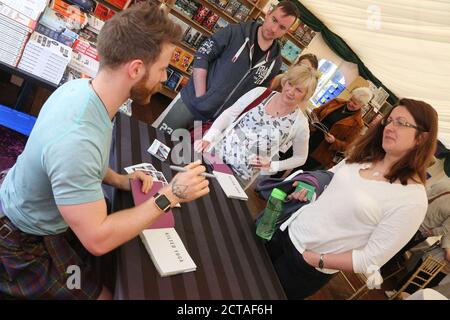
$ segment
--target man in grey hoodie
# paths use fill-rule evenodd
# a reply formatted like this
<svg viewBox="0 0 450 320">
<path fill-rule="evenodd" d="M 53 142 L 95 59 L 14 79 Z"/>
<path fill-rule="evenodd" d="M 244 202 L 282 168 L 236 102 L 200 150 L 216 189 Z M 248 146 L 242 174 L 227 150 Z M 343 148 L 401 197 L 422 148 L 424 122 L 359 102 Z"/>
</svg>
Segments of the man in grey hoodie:
<svg viewBox="0 0 450 320">
<path fill-rule="evenodd" d="M 274 76 L 278 75 L 282 62 L 280 45 L 276 40 L 284 35 L 295 22 L 299 15 L 297 7 L 291 1 L 282 1 L 272 10 L 268 12 L 262 25 L 256 22 L 250 22 L 230 25 L 216 33 L 202 44 L 196 53 L 194 62 L 193 75 L 186 86 L 154 123 L 153 126 L 169 134 L 178 128 L 191 129 L 194 124 L 194 120 L 206 121 L 216 119 L 225 109 L 229 107 L 245 93 L 259 86 L 267 87 Z"/>
</svg>

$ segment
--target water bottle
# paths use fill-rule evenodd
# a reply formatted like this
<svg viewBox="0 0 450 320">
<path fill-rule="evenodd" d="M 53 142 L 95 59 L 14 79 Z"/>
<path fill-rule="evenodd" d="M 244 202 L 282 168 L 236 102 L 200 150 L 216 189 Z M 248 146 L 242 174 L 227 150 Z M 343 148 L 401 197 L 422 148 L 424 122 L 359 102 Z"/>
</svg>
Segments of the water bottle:
<svg viewBox="0 0 450 320">
<path fill-rule="evenodd" d="M 269 198 L 268 203 L 259 222 L 257 226 L 256 233 L 260 238 L 267 240 L 271 239 L 275 231 L 277 221 L 283 209 L 284 201 L 287 196 L 287 194 L 280 189 L 274 188 Z"/>
</svg>

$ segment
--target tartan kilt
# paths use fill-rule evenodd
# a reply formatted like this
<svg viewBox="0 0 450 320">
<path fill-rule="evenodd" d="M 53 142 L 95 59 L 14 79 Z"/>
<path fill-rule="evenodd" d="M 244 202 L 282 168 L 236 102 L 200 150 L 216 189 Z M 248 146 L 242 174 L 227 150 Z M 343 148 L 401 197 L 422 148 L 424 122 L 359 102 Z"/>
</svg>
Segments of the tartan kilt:
<svg viewBox="0 0 450 320">
<path fill-rule="evenodd" d="M 70 229 L 62 234 L 42 236 L 37 236 L 25 233 L 16 228 L 6 216 L 0 219 L 0 227 L 6 225 L 13 231 L 5 238 L 0 237 L 0 298 L 15 299 L 97 299 L 101 292 L 103 286 L 95 270 L 94 257 L 82 245 Z M 80 273 L 80 288 L 73 288 L 74 271 L 68 266 L 78 266 Z"/>
</svg>

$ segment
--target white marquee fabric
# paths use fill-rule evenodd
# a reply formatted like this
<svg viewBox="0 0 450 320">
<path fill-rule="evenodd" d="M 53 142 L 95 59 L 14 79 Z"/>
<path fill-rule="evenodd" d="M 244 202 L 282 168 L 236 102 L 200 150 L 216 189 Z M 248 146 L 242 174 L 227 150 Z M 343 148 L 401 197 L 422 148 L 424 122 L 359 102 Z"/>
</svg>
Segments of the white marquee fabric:
<svg viewBox="0 0 450 320">
<path fill-rule="evenodd" d="M 344 40 L 360 58 L 376 77 L 399 97 L 405 97 L 427 101 L 439 112 L 439 138 L 450 148 L 450 0 L 391 0 L 387 1 L 373 0 L 299 0 L 307 8 L 333 32 L 343 38 Z"/>
</svg>

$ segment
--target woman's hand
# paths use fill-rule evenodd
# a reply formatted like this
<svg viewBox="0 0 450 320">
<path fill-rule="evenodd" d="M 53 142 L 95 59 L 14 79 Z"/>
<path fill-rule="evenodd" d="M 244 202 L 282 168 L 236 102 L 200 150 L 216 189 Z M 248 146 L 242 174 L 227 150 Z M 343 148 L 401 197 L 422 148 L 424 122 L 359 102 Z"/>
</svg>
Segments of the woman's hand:
<svg viewBox="0 0 450 320">
<path fill-rule="evenodd" d="M 146 194 L 150 191 L 153 184 L 153 178 L 142 171 L 136 171 L 132 173 L 127 175 L 123 175 L 124 179 L 121 190 L 122 189 L 128 191 L 131 189 L 130 184 L 130 179 L 138 179 L 143 182 L 142 183 L 141 191 Z"/>
<path fill-rule="evenodd" d="M 318 266 L 320 258 L 320 254 L 312 252 L 312 251 L 305 250 L 302 254 L 303 258 L 304 259 L 306 263 L 315 268 L 316 267 Z"/>
<path fill-rule="evenodd" d="M 326 133 L 325 135 L 324 133 L 325 139 L 326 141 L 331 144 L 335 142 L 336 139 L 335 138 L 332 134 Z"/>
<path fill-rule="evenodd" d="M 308 200 L 306 196 L 308 191 L 307 189 L 303 188 L 300 191 L 294 192 L 290 194 L 287 198 L 289 200 L 295 199 L 302 202 L 306 202 Z M 298 183 L 298 181 L 296 181 L 293 183 L 293 187 L 297 187 Z"/>
<path fill-rule="evenodd" d="M 208 149 L 211 143 L 211 142 L 204 140 L 198 140 L 194 142 L 194 148 L 195 152 L 200 153 L 201 153 Z"/>
<path fill-rule="evenodd" d="M 265 158 L 260 156 L 255 156 L 257 157 L 252 158 L 249 162 L 250 165 L 264 170 L 268 170 L 270 167 L 271 162 Z"/>
<path fill-rule="evenodd" d="M 168 186 L 161 189 L 159 193 L 166 195 L 170 201 L 172 207 L 181 202 L 189 202 L 201 197 L 209 193 L 209 181 L 205 177 L 200 175 L 202 173 L 206 171 L 205 167 L 201 165 L 201 161 L 197 161 L 186 166 L 187 171 L 176 174 Z"/>
</svg>

